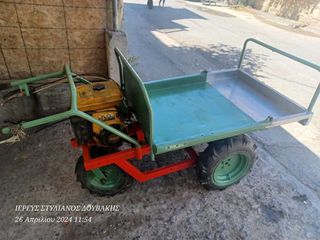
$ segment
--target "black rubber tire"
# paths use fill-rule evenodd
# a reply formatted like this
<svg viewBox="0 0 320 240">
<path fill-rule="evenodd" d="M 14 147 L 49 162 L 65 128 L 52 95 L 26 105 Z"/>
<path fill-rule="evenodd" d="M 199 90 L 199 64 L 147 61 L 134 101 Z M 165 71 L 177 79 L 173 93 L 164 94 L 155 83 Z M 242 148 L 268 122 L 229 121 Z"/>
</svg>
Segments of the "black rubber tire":
<svg viewBox="0 0 320 240">
<path fill-rule="evenodd" d="M 229 138 L 212 142 L 211 141 L 205 151 L 199 154 L 199 160 L 197 164 L 197 173 L 198 179 L 203 187 L 209 190 L 222 190 L 234 184 L 237 184 L 245 175 L 249 173 L 257 158 L 256 150 L 257 146 L 251 141 L 250 141 L 248 137 L 244 135 L 241 135 Z M 229 185 L 225 186 L 220 186 L 216 184 L 212 179 L 212 175 L 222 160 L 224 160 L 228 155 L 237 153 L 239 152 L 245 152 L 248 157 L 248 171 L 239 179 L 235 182 Z"/>
<path fill-rule="evenodd" d="M 124 176 L 124 180 L 122 184 L 118 187 L 114 189 L 110 190 L 103 190 L 96 188 L 89 184 L 88 185 L 87 176 L 87 172 L 84 167 L 83 161 L 83 157 L 81 155 L 78 159 L 75 169 L 76 176 L 78 181 L 81 183 L 82 187 L 88 189 L 91 194 L 95 194 L 101 196 L 113 196 L 116 194 L 122 193 L 132 186 L 133 180 L 133 178 L 122 170 L 120 168 L 121 172 L 123 172 Z M 98 157 L 96 153 L 99 151 L 95 151 L 94 157 Z M 100 154 L 97 154 L 100 155 L 101 157 L 101 151 Z"/>
</svg>

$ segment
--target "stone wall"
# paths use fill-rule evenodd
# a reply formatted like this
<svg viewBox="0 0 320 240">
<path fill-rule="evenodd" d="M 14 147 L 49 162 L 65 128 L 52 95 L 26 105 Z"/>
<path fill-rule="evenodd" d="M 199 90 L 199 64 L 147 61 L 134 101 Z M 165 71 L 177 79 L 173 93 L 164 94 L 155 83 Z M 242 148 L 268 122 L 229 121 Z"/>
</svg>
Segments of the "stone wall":
<svg viewBox="0 0 320 240">
<path fill-rule="evenodd" d="M 61 70 L 65 63 L 69 63 L 73 71 L 79 73 L 92 73 L 102 75 L 107 75 L 107 66 L 105 32 L 106 29 L 112 29 L 112 0 L 106 0 L 0 0 L 0 84 L 12 79 L 17 79 L 29 77 L 48 72 Z"/>
<path fill-rule="evenodd" d="M 256 9 L 272 13 L 278 16 L 296 20 L 308 19 L 315 19 L 320 20 L 320 0 L 236 0 L 238 1 L 230 0 L 233 2 L 239 2 L 243 4 L 248 5 Z"/>
</svg>

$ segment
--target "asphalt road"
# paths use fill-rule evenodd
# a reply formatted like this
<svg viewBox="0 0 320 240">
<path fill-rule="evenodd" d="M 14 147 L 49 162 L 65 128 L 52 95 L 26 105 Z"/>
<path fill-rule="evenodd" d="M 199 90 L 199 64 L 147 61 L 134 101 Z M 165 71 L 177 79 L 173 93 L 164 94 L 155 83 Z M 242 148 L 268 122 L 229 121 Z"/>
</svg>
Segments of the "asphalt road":
<svg viewBox="0 0 320 240">
<path fill-rule="evenodd" d="M 135 59 L 135 69 L 145 81 L 196 72 L 203 69 L 214 70 L 235 67 L 239 58 L 242 46 L 245 39 L 253 37 L 315 63 L 320 64 L 320 55 L 316 49 L 320 49 L 320 38 L 302 31 L 298 33 L 287 27 L 276 27 L 285 25 L 287 20 L 275 19 L 271 16 L 267 19 L 268 15 L 263 15 L 263 19 L 258 13 L 228 9 L 224 7 L 205 7 L 198 3 L 180 0 L 168 0 L 164 8 L 156 6 L 151 10 L 147 9 L 143 1 L 133 0 L 127 0 L 125 6 L 125 28 L 128 38 L 130 55 Z M 275 172 L 279 172 L 281 179 L 268 186 L 271 195 L 276 199 L 282 194 L 275 189 L 284 182 L 290 182 L 295 190 L 300 191 L 302 195 L 309 196 L 306 191 L 314 197 L 309 198 L 319 220 L 320 174 L 320 104 L 318 103 L 314 110 L 315 114 L 312 123 L 306 127 L 296 124 L 291 124 L 266 131 L 251 134 L 251 136 L 258 145 L 262 153 L 261 161 L 270 167 L 264 169 L 261 165 L 259 170 L 265 173 L 267 178 L 271 178 Z M 307 107 L 319 81 L 320 73 L 286 59 L 269 51 L 254 46 L 248 52 L 245 68 L 256 77 L 302 105 Z M 279 234 L 279 238 L 299 239 L 304 238 L 316 239 L 320 237 L 319 231 L 314 232 L 307 230 L 312 226 L 320 228 L 319 222 L 310 223 L 305 225 L 306 235 L 297 236 L 292 229 L 283 234 Z M 282 199 L 278 204 L 286 206 L 286 199 Z M 269 181 L 261 176 L 258 181 Z M 291 222 L 290 218 L 286 219 L 287 223 Z M 225 219 L 227 216 L 218 216 Z"/>
<path fill-rule="evenodd" d="M 194 169 L 190 169 L 153 180 L 142 184 L 136 183 L 124 193 L 110 198 L 99 197 L 92 195 L 75 180 L 74 167 L 80 152 L 71 148 L 69 141 L 73 136 L 70 123 L 66 122 L 36 133 L 13 145 L 0 145 L 0 207 L 0 239 L 187 239 L 260 239 L 311 239 L 318 240 L 320 235 L 320 122 L 319 103 L 315 109 L 315 115 L 311 124 L 307 127 L 295 124 L 250 135 L 257 144 L 260 158 L 249 175 L 238 184 L 223 191 L 206 191 L 198 183 Z M 191 2 L 167 0 L 165 8 L 156 7 L 152 10 L 147 9 L 144 1 L 127 0 L 125 4 L 125 27 L 128 37 L 130 54 L 138 72 L 145 80 L 161 78 L 193 72 L 203 69 L 213 70 L 233 67 L 237 62 L 243 41 L 249 37 L 254 37 L 320 64 L 320 56 L 317 51 L 320 47 L 319 38 L 301 34 L 261 22 L 257 17 L 245 11 L 235 11 L 220 7 L 212 9 L 200 7 Z M 307 104 L 318 80 L 318 74 L 264 51 L 254 48 L 248 55 L 245 68 L 260 79 L 303 104 Z M 93 211 L 75 212 L 71 211 L 63 212 L 20 212 L 15 210 L 18 204 L 98 205 L 119 204 L 119 212 L 105 212 Z M 92 217 L 92 223 L 35 223 L 16 222 L 17 218 L 38 217 L 77 217 Z M 172 160 L 181 159 L 183 155 L 181 151 L 160 155 L 163 160 Z"/>
</svg>

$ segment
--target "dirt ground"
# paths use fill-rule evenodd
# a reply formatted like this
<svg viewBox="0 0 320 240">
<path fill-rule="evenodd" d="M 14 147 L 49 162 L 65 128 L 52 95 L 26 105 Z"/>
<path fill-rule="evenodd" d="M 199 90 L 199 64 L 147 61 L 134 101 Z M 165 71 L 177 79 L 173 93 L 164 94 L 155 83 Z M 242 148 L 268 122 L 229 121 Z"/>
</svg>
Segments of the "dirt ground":
<svg viewBox="0 0 320 240">
<path fill-rule="evenodd" d="M 124 193 L 110 198 L 99 197 L 91 195 L 76 182 L 74 172 L 75 159 L 79 156 L 79 152 L 70 148 L 69 140 L 72 136 L 70 125 L 65 123 L 61 123 L 44 132 L 40 132 L 12 146 L 1 146 L 1 167 L 0 171 L 1 179 L 1 220 L 0 229 L 1 239 L 317 239 L 320 234 L 319 225 L 319 199 L 317 195 L 290 175 L 284 175 L 285 169 L 271 158 L 262 147 L 258 149 L 260 159 L 255 166 L 251 174 L 238 184 L 224 191 L 217 191 L 209 192 L 203 189 L 197 181 L 194 169 L 172 174 L 143 184 L 135 183 L 133 187 Z M 98 205 L 115 204 L 120 205 L 119 212 L 49 212 L 15 212 L 15 206 L 21 204 L 53 204 Z M 30 217 L 49 216 L 89 216 L 93 218 L 93 223 L 75 223 L 71 224 L 53 223 L 14 223 L 16 216 Z M 174 152 L 161 157 L 173 160 L 181 157 L 182 152 Z"/>
<path fill-rule="evenodd" d="M 251 173 L 238 184 L 223 191 L 207 191 L 198 184 L 194 168 L 140 184 L 136 182 L 127 192 L 109 198 L 92 195 L 76 181 L 74 171 L 75 163 L 81 152 L 70 147 L 69 141 L 73 136 L 69 122 L 64 122 L 34 134 L 13 145 L 0 145 L 0 207 L 0 239 L 160 239 L 300 239 L 312 239 L 316 240 L 320 238 L 320 202 L 319 115 L 315 115 L 312 125 L 305 128 L 297 124 L 284 128 L 277 128 L 249 135 L 258 146 L 259 159 Z M 226 56 L 233 57 L 238 56 L 244 38 L 254 33 L 301 53 L 307 52 L 310 59 L 318 61 L 319 55 L 311 50 L 319 43 L 319 39 L 297 33 L 288 32 L 257 22 L 246 15 L 237 15 L 236 11 L 232 12 L 237 18 L 209 13 L 177 1 L 168 2 L 166 14 L 160 16 L 159 10 L 155 8 L 151 14 L 139 1 L 129 0 L 125 6 L 125 26 L 128 36 L 130 53 L 138 59 L 136 68 L 145 80 L 180 74 L 206 67 L 212 64 L 214 69 L 229 67 L 230 61 Z M 16 211 L 16 205 L 38 205 L 119 205 L 119 212 L 88 211 L 78 212 L 38 212 Z M 42 217 L 92 217 L 92 222 L 82 223 L 18 223 L 19 217 Z M 290 85 L 300 83 L 298 100 L 304 101 L 310 99 L 304 94 L 313 90 L 308 84 L 316 81 L 315 75 L 308 75 L 308 82 L 292 81 L 301 74 L 283 75 L 283 80 L 292 79 L 287 85 L 277 86 L 289 94 L 298 92 L 296 87 L 292 92 L 288 90 Z M 162 159 L 176 160 L 184 156 L 182 151 L 160 155 Z M 287 69 L 287 62 L 277 62 L 264 65 L 268 68 L 275 64 L 280 71 Z M 226 52 L 214 52 L 213 48 L 221 46 Z M 253 73 L 268 76 L 260 68 Z M 305 49 L 298 48 L 302 42 L 308 43 Z M 217 58 L 211 61 L 206 51 Z M 210 32 L 205 32 L 202 28 L 213 27 Z M 242 35 L 233 35 L 235 27 Z M 214 46 L 205 41 L 205 33 Z M 180 25 L 189 26 L 182 30 L 176 28 Z M 255 62 L 260 63 L 261 58 L 252 58 Z M 221 45 L 220 37 L 227 40 Z M 201 13 L 201 18 L 194 18 Z"/>
</svg>

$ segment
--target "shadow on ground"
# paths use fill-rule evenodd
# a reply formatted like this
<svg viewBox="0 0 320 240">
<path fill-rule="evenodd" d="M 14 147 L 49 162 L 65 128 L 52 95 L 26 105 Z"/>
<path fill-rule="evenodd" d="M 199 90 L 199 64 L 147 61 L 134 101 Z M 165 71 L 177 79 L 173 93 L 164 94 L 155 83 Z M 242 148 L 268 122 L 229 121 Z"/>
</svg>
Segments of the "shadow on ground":
<svg viewBox="0 0 320 240">
<path fill-rule="evenodd" d="M 177 30 L 190 31 L 187 27 L 181 24 L 172 24 L 173 21 L 182 20 L 184 15 L 188 18 L 205 20 L 203 17 L 187 9 L 179 9 L 180 13 L 175 19 L 177 9 L 172 9 L 170 6 L 155 12 L 146 9 L 144 5 L 127 3 L 126 7 L 139 12 L 147 12 L 147 15 L 142 14 L 147 22 L 157 22 L 153 25 L 148 25 L 144 32 L 147 39 L 151 42 L 157 42 L 158 49 L 147 49 L 147 52 L 138 53 L 139 61 L 136 67 L 139 74 L 145 76 L 144 80 L 165 78 L 178 75 L 194 73 L 203 70 L 219 70 L 223 69 L 236 68 L 242 51 L 242 49 L 221 43 L 217 43 L 211 44 L 205 47 L 195 44 L 187 47 L 178 43 L 165 42 L 154 34 L 155 31 L 160 32 L 170 32 L 174 29 Z M 305 183 L 319 194 L 319 183 L 317 179 L 312 179 L 313 174 L 303 176 L 303 173 L 310 173 L 310 168 L 305 166 L 316 165 L 315 169 L 320 171 L 320 165 L 315 163 L 319 162 L 319 157 L 284 129 L 282 127 L 269 130 L 269 134 L 263 134 L 269 138 L 259 141 L 262 146 L 266 146 L 266 150 L 276 159 L 292 174 Z M 242 67 L 247 72 L 251 74 L 260 80 L 262 80 L 272 73 L 261 73 L 265 66 L 265 62 L 269 60 L 269 55 L 253 52 L 249 47 L 246 52 Z M 152 71 L 154 66 L 163 65 L 163 63 L 158 63 L 158 58 L 150 59 L 151 52 L 156 52 L 156 56 L 163 54 L 168 60 L 167 70 L 163 71 Z M 271 146 L 275 145 L 271 143 L 277 141 L 279 136 L 284 143 L 289 143 L 289 146 L 279 146 L 275 153 L 269 151 Z M 297 151 L 297 159 L 286 159 L 286 151 L 287 148 Z M 129 47 L 130 51 L 130 39 L 135 46 L 135 35 L 128 31 Z M 304 170 L 298 169 L 301 164 L 301 157 L 309 164 L 301 166 Z M 165 10 L 167 18 L 160 17 Z M 174 66 L 174 71 L 170 73 L 170 69 Z M 273 74 L 273 78 L 282 78 Z M 285 76 L 279 81 L 287 80 Z M 263 145 L 263 140 L 269 142 Z M 307 182 L 312 182 L 312 186 L 307 184 Z M 153 21 L 150 21 L 149 17 L 153 17 Z M 190 65 L 190 58 L 194 59 Z M 298 83 L 304 86 L 305 83 Z M 162 22 L 159 27 L 158 22 Z M 274 131 L 278 131 L 277 135 Z M 259 135 L 261 140 L 261 134 Z"/>
<path fill-rule="evenodd" d="M 241 54 L 242 49 L 227 45 L 223 43 L 217 43 L 204 47 L 199 45 L 195 42 L 192 46 L 186 46 L 169 39 L 164 35 L 167 33 L 192 31 L 187 27 L 178 21 L 180 20 L 189 19 L 201 20 L 205 21 L 205 18 L 185 8 L 179 9 L 169 7 L 161 8 L 157 7 L 151 10 L 142 4 L 125 3 L 125 5 L 130 11 L 139 12 L 142 20 L 146 22 L 152 22 L 152 24 L 144 24 L 144 35 L 142 36 L 135 34 L 133 28 L 124 29 L 128 32 L 129 48 L 132 43 L 139 52 L 131 51 L 132 54 L 139 59 L 135 67 L 144 80 L 157 79 L 172 76 L 191 73 L 205 69 L 210 70 L 233 68 L 237 67 L 238 62 Z M 263 54 L 254 54 L 249 48 L 246 52 L 245 59 L 243 63 L 243 68 L 247 71 L 253 74 L 257 74 L 258 70 L 264 68 L 264 62 L 268 57 Z M 151 45 L 140 46 L 139 38 L 143 37 Z M 159 71 L 158 66 L 168 65 L 163 67 L 163 71 Z M 161 57 L 166 57 L 166 62 L 161 61 Z M 152 49 L 154 45 L 158 45 L 156 49 Z M 127 23 L 128 26 L 133 23 Z"/>
</svg>

